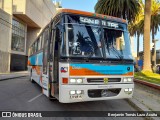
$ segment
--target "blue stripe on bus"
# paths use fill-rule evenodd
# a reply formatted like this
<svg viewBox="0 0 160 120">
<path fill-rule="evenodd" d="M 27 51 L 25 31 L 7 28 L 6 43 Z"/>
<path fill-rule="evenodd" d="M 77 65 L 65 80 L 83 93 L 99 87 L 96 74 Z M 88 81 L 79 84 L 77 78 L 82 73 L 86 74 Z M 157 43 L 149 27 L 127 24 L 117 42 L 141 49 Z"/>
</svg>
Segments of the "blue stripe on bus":
<svg viewBox="0 0 160 120">
<path fill-rule="evenodd" d="M 30 57 L 29 58 L 30 64 L 33 65 L 43 65 L 42 61 L 43 57 L 43 52 L 39 53 Z"/>
<path fill-rule="evenodd" d="M 108 65 L 94 64 L 70 64 L 70 66 L 74 67 L 72 68 L 82 69 L 86 69 L 91 70 L 97 72 L 101 74 L 126 74 L 130 72 L 133 72 L 134 68 L 133 70 L 133 65 Z"/>
</svg>

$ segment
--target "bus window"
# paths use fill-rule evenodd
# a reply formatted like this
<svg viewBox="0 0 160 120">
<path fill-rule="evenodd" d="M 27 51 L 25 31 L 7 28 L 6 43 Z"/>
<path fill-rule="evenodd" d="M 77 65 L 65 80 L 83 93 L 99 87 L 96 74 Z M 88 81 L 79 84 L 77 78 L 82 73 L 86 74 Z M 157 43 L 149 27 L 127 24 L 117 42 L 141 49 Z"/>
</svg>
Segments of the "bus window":
<svg viewBox="0 0 160 120">
<path fill-rule="evenodd" d="M 123 50 L 125 46 L 125 43 L 124 38 L 122 33 L 122 36 L 116 38 L 116 43 L 115 41 L 116 45 L 115 48 L 118 50 Z"/>
<path fill-rule="evenodd" d="M 101 33 L 101 29 L 98 27 L 90 26 L 78 25 L 74 25 L 68 24 L 68 26 L 66 26 L 66 29 L 69 42 L 69 55 L 72 56 L 77 56 L 82 57 L 86 56 L 95 57 L 99 58 L 103 56 L 102 51 L 101 38 L 100 40 Z"/>
<path fill-rule="evenodd" d="M 33 55 L 35 52 L 35 42 L 33 45 Z"/>
<path fill-rule="evenodd" d="M 29 48 L 28 55 L 29 57 L 31 54 L 31 48 Z"/>
<path fill-rule="evenodd" d="M 33 50 L 31 45 L 30 50 L 30 55 L 34 54 L 32 52 Z"/>
<path fill-rule="evenodd" d="M 38 38 L 37 43 L 37 50 L 38 52 L 41 48 L 41 43 L 40 38 Z"/>
<path fill-rule="evenodd" d="M 48 52 L 48 37 L 49 39 L 48 29 L 46 29 L 44 35 L 44 45 L 43 58 L 43 74 L 47 74 L 47 68 L 48 58 L 48 54 L 47 56 Z"/>
<path fill-rule="evenodd" d="M 41 36 L 41 40 L 42 38 L 41 43 L 41 48 L 43 48 L 44 44 L 44 32 Z"/>
<path fill-rule="evenodd" d="M 106 54 L 107 58 L 117 58 L 115 59 L 120 58 L 131 59 L 132 57 L 131 52 L 129 48 L 130 47 L 129 44 L 128 38 L 126 34 L 128 34 L 125 31 L 113 29 L 104 28 L 104 38 L 105 42 Z"/>
<path fill-rule="evenodd" d="M 39 51 L 38 50 L 38 41 L 36 41 L 35 44 L 35 52 Z"/>
<path fill-rule="evenodd" d="M 59 48 L 60 43 L 61 39 L 60 41 L 61 38 L 60 29 L 59 30 L 58 26 L 54 32 L 54 38 L 53 42 L 55 42 L 53 45 L 54 56 L 53 60 L 54 58 L 53 63 L 54 61 L 53 66 L 54 71 L 53 69 L 54 73 L 54 77 L 53 80 L 56 82 L 58 82 L 58 66 L 59 62 L 58 64 L 59 52 L 59 50 L 60 46 Z M 52 54 L 51 51 L 50 53 Z"/>
<path fill-rule="evenodd" d="M 42 35 L 41 34 L 39 39 L 40 41 L 39 47 L 41 48 L 38 50 L 42 49 Z"/>
</svg>

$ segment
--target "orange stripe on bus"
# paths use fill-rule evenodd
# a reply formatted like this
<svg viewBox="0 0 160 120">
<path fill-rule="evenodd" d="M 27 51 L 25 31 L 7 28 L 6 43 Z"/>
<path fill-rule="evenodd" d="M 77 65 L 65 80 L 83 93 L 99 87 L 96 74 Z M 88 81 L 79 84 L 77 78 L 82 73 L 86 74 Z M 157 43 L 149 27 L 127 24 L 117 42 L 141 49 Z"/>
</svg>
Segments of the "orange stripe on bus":
<svg viewBox="0 0 160 120">
<path fill-rule="evenodd" d="M 32 66 L 32 69 L 35 69 L 37 74 L 40 75 L 41 75 L 41 66 Z"/>
<path fill-rule="evenodd" d="M 31 64 L 29 60 L 28 61 L 28 66 L 31 66 Z"/>
<path fill-rule="evenodd" d="M 66 9 L 59 9 L 58 13 L 64 13 L 62 12 L 67 13 L 79 14 L 89 16 L 95 16 L 99 18 L 108 18 L 112 19 L 121 20 L 122 22 L 126 22 L 126 20 L 119 18 L 111 16 L 101 14 L 88 12 L 78 10 Z"/>
</svg>

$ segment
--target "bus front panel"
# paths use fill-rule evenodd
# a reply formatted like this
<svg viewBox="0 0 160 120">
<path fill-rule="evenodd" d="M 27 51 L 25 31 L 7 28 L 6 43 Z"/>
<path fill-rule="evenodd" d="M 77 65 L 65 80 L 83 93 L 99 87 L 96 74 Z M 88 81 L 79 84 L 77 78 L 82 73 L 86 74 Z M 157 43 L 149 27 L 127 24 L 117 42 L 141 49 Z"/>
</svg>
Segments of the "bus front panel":
<svg viewBox="0 0 160 120">
<path fill-rule="evenodd" d="M 59 101 L 63 103 L 79 102 L 86 101 L 107 100 L 115 99 L 130 98 L 132 97 L 133 93 L 134 86 L 133 81 L 133 69 L 134 71 L 133 65 L 113 65 L 89 63 L 59 63 Z"/>
</svg>

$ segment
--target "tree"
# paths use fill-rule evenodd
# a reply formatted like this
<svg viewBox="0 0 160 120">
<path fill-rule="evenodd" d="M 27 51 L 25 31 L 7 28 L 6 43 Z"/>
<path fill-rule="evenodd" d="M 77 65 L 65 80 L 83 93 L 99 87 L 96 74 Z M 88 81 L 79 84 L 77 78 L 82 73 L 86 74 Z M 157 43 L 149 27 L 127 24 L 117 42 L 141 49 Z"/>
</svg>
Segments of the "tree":
<svg viewBox="0 0 160 120">
<path fill-rule="evenodd" d="M 150 30 L 151 16 L 151 0 L 145 0 L 145 10 L 144 25 L 144 39 L 143 37 L 144 45 L 144 62 L 143 71 L 148 71 L 146 70 L 151 71 L 151 67 L 150 54 Z"/>
<path fill-rule="evenodd" d="M 129 23 L 129 27 L 130 35 L 135 35 L 136 33 L 137 37 L 137 58 L 139 55 L 139 38 L 140 34 L 144 33 L 143 32 L 143 29 L 141 28 L 144 28 L 144 2 L 143 4 L 142 0 L 139 0 L 140 5 L 141 7 L 139 12 L 136 16 L 134 21 L 131 21 L 130 25 Z M 159 16 L 160 8 L 160 2 L 156 0 L 152 0 L 151 13 L 151 26 L 152 38 L 152 42 L 154 42 L 153 40 L 156 38 L 154 37 L 157 32 L 159 29 L 158 30 L 160 23 L 160 14 Z M 155 59 L 155 55 L 153 54 L 154 58 Z M 154 62 L 153 65 L 154 67 Z M 154 51 L 154 47 L 153 50 Z M 155 53 L 153 52 L 151 53 Z M 152 60 L 154 61 L 156 60 L 154 60 Z"/>
<path fill-rule="evenodd" d="M 143 0 L 139 0 L 140 8 L 138 14 L 136 14 L 135 19 L 130 22 L 128 26 L 128 27 L 130 34 L 131 40 L 135 34 L 136 36 L 137 34 L 137 57 L 139 57 L 139 39 L 141 34 L 143 34 L 144 20 L 144 5 L 142 1 Z"/>
<path fill-rule="evenodd" d="M 159 29 L 158 30 L 160 23 L 160 2 L 157 0 L 152 0 L 152 4 L 151 11 L 152 9 L 151 18 L 151 25 L 152 39 L 152 43 L 154 43 L 155 46 L 155 42 L 155 40 L 154 42 L 155 38 L 155 34 L 157 34 L 157 32 Z M 156 62 L 155 63 L 156 59 L 156 55 L 155 50 L 156 52 L 155 48 L 156 49 L 154 45 L 154 47 L 152 49 L 152 69 L 154 67 Z"/>
<path fill-rule="evenodd" d="M 157 32 L 159 29 L 158 30 L 160 23 L 160 2 L 157 0 L 152 0 L 151 15 L 151 28 L 152 36 L 152 40 L 155 39 L 154 37 Z"/>
<path fill-rule="evenodd" d="M 95 12 L 97 13 L 109 15 L 125 19 L 129 21 L 130 23 L 130 21 L 135 19 L 135 17 L 138 12 L 140 8 L 140 6 L 138 0 L 99 0 L 96 5 L 95 8 Z"/>
</svg>

